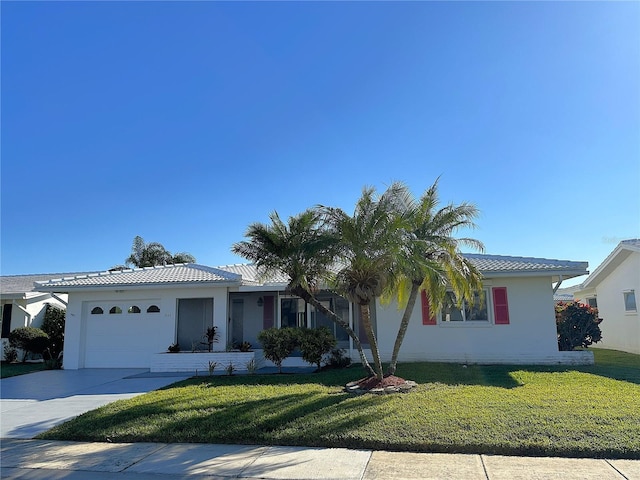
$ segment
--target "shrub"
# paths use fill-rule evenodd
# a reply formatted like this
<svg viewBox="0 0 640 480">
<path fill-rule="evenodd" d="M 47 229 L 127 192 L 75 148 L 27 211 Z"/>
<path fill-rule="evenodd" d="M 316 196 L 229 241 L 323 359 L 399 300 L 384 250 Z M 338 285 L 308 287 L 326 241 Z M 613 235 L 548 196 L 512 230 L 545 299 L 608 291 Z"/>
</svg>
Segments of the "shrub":
<svg viewBox="0 0 640 480">
<path fill-rule="evenodd" d="M 177 353 L 181 351 L 181 348 L 179 344 L 177 343 L 173 343 L 175 344 L 171 344 L 168 348 L 168 352 L 171 353 Z"/>
<path fill-rule="evenodd" d="M 258 340 L 262 345 L 265 357 L 277 365 L 279 373 L 283 372 L 281 366 L 283 361 L 290 355 L 296 347 L 298 342 L 298 334 L 297 330 L 291 327 L 281 328 L 283 329 L 272 328 L 261 331 L 258 335 Z"/>
<path fill-rule="evenodd" d="M 24 352 L 22 360 L 24 362 L 28 353 L 41 354 L 49 347 L 49 337 L 44 331 L 38 328 L 30 327 L 19 327 L 10 332 L 9 337 L 9 342 L 12 347 L 21 349 Z"/>
<path fill-rule="evenodd" d="M 304 329 L 299 332 L 299 345 L 303 360 L 308 363 L 317 365 L 319 371 L 323 357 L 335 347 L 336 343 L 336 339 L 328 327 L 320 327 L 316 329 Z"/>
<path fill-rule="evenodd" d="M 4 361 L 11 363 L 16 361 L 18 356 L 16 348 L 15 348 L 8 343 L 4 343 Z"/>
<path fill-rule="evenodd" d="M 64 341 L 65 318 L 66 314 L 65 310 L 49 304 L 47 304 L 42 326 L 42 330 L 49 336 L 50 342 L 49 349 L 51 358 L 57 359 L 60 353 L 63 349 Z"/>
<path fill-rule="evenodd" d="M 344 349 L 335 348 L 331 351 L 327 361 L 327 368 L 338 369 L 344 368 L 348 367 L 351 363 L 351 358 L 347 356 Z"/>
<path fill-rule="evenodd" d="M 577 302 L 559 302 L 555 308 L 559 351 L 570 351 L 579 346 L 587 348 L 588 346 L 598 342 L 602 339 L 602 335 L 599 325 L 602 321 L 598 316 L 597 309 Z"/>
</svg>

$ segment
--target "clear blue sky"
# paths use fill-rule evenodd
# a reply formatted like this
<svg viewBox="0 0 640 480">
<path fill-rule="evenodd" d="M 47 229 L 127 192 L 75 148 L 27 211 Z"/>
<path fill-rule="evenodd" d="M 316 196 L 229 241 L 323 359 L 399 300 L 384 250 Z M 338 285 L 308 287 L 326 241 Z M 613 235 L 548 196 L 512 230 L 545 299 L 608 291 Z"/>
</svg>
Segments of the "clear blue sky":
<svg viewBox="0 0 640 480">
<path fill-rule="evenodd" d="M 124 262 L 135 235 L 164 244 L 170 251 L 190 251 L 202 264 L 215 265 L 243 262 L 229 251 L 252 221 L 266 221 L 272 209 L 286 217 L 321 202 L 350 210 L 365 184 L 382 190 L 394 180 L 405 181 L 417 196 L 441 174 L 440 192 L 443 202 L 473 201 L 483 212 L 474 236 L 484 242 L 488 253 L 588 261 L 593 270 L 622 239 L 640 236 L 640 3 L 553 2 L 396 3 L 26 2 L 2 2 L 2 64 L 1 265 L 2 275 L 99 270 Z"/>
</svg>

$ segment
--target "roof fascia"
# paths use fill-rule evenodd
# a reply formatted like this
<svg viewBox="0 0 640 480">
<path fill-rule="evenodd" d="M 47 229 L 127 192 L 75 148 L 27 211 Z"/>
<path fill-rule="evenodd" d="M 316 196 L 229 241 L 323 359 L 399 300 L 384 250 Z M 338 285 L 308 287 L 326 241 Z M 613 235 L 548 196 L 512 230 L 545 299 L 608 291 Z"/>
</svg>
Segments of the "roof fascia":
<svg viewBox="0 0 640 480">
<path fill-rule="evenodd" d="M 534 271 L 530 270 L 522 271 L 481 271 L 482 276 L 487 279 L 492 278 L 519 277 L 557 277 L 561 275 L 564 280 L 588 274 L 588 270 L 584 269 L 585 270 L 540 270 Z"/>
<path fill-rule="evenodd" d="M 598 283 L 609 275 L 625 260 L 634 252 L 638 252 L 637 248 L 631 248 L 627 245 L 619 244 L 612 252 L 593 272 L 580 287 L 584 289 L 597 286 Z"/>
</svg>

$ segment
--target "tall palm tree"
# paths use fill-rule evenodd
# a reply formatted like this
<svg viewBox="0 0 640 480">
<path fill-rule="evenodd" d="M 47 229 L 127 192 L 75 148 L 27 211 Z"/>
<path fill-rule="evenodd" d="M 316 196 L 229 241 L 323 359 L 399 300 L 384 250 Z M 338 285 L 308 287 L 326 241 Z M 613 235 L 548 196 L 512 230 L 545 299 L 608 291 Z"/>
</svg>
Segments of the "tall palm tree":
<svg viewBox="0 0 640 480">
<path fill-rule="evenodd" d="M 423 194 L 419 201 L 408 201 L 397 205 L 397 214 L 402 217 L 408 234 L 404 237 L 406 242 L 399 260 L 395 288 L 399 304 L 405 306 L 387 374 L 395 374 L 399 353 L 419 292 L 424 289 L 433 312 L 442 307 L 447 288 L 452 289 L 459 303 L 463 301 L 474 302 L 474 292 L 481 288 L 481 273 L 460 253 L 459 246 L 464 245 L 483 252 L 484 246 L 480 241 L 470 238 L 454 238 L 453 235 L 457 230 L 465 228 L 475 228 L 475 219 L 478 215 L 478 209 L 471 203 L 449 204 L 437 210 L 439 201 L 437 190 L 438 180 Z"/>
<path fill-rule="evenodd" d="M 335 282 L 338 291 L 360 307 L 362 324 L 367 335 L 374 362 L 375 375 L 379 381 L 383 379 L 383 369 L 377 340 L 371 321 L 370 305 L 396 283 L 394 279 L 398 261 L 403 245 L 402 239 L 404 235 L 403 216 L 395 213 L 400 212 L 399 205 L 407 203 L 407 189 L 401 183 L 393 183 L 378 199 L 373 188 L 365 188 L 355 207 L 353 216 L 340 209 L 325 207 L 319 207 L 339 239 L 338 258 L 342 267 L 336 275 Z"/>
<path fill-rule="evenodd" d="M 337 250 L 339 240 L 333 231 L 325 227 L 322 214 L 317 210 L 308 210 L 290 218 L 285 224 L 275 211 L 270 216 L 271 224 L 254 223 L 249 226 L 245 235 L 248 240 L 235 243 L 232 247 L 233 252 L 253 262 L 264 276 L 275 273 L 285 273 L 289 280 L 287 290 L 312 305 L 345 330 L 352 340 L 359 352 L 363 366 L 370 375 L 374 373 L 366 357 L 360 340 L 348 323 L 316 299 L 315 293 L 331 276 L 331 270 Z"/>
<path fill-rule="evenodd" d="M 174 255 L 167 251 L 163 245 L 157 242 L 146 243 L 142 237 L 136 236 L 134 239 L 130 256 L 125 261 L 125 265 L 132 265 L 139 268 L 146 267 L 157 266 L 176 263 L 192 263 L 196 261 L 195 257 L 185 252 L 181 252 Z"/>
</svg>

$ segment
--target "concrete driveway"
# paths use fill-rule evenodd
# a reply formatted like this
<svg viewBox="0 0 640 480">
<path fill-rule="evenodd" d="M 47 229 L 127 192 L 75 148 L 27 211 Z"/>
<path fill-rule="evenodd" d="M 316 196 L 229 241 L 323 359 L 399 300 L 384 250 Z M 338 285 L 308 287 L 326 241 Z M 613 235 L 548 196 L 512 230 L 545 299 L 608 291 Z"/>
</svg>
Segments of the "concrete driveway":
<svg viewBox="0 0 640 480">
<path fill-rule="evenodd" d="M 13 438 L 28 439 L 57 425 L 88 411 L 117 400 L 130 398 L 187 378 L 189 374 L 149 374 L 147 369 L 83 369 L 81 370 L 48 370 L 4 379 L 0 380 L 0 438 Z"/>
</svg>

